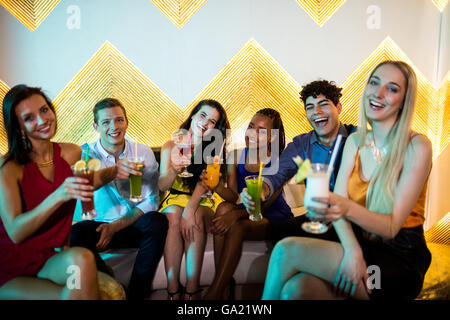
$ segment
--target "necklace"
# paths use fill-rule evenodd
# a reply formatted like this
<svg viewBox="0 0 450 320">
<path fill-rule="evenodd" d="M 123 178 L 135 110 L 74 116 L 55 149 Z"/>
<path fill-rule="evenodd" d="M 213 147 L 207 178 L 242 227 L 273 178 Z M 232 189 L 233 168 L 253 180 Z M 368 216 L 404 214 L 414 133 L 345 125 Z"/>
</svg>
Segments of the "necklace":
<svg viewBox="0 0 450 320">
<path fill-rule="evenodd" d="M 377 147 L 374 141 L 373 134 L 374 133 L 369 133 L 367 136 L 366 143 L 366 147 L 368 147 L 370 149 L 373 156 L 377 162 L 378 163 L 380 163 L 383 157 L 387 152 L 387 146 L 382 146 L 381 148 Z"/>
<path fill-rule="evenodd" d="M 53 145 L 50 141 L 49 152 L 49 154 L 52 155 L 52 159 L 50 161 L 39 163 L 37 163 L 38 168 L 48 167 L 53 165 L 54 164 L 53 157 Z"/>
</svg>

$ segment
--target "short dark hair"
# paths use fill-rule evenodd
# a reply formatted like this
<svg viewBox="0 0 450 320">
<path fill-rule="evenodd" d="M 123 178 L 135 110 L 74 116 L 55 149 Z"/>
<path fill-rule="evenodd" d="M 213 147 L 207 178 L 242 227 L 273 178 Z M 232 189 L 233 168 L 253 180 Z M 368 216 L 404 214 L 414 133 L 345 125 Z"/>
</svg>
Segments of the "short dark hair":
<svg viewBox="0 0 450 320">
<path fill-rule="evenodd" d="M 107 108 L 120 107 L 122 110 L 124 114 L 126 120 L 128 121 L 125 108 L 124 107 L 118 99 L 112 98 L 106 98 L 96 103 L 93 109 L 94 117 L 94 123 L 98 124 L 98 111 Z"/>
<path fill-rule="evenodd" d="M 308 97 L 313 96 L 315 99 L 318 95 L 322 94 L 328 99 L 332 101 L 336 105 L 338 104 L 340 99 L 342 95 L 342 88 L 336 86 L 334 81 L 321 80 L 317 80 L 307 84 L 303 87 L 300 93 L 300 98 L 306 106 L 306 101 Z"/>
<path fill-rule="evenodd" d="M 3 122 L 7 136 L 8 146 L 8 151 L 1 166 L 2 166 L 11 160 L 15 160 L 22 165 L 31 161 L 29 155 L 32 150 L 32 145 L 28 138 L 22 136 L 22 131 L 19 125 L 19 122 L 15 112 L 16 106 L 21 102 L 29 98 L 34 95 L 38 95 L 42 96 L 48 106 L 55 115 L 55 135 L 57 128 L 56 114 L 55 109 L 51 101 L 40 87 L 30 87 L 24 84 L 19 84 L 10 89 L 6 94 L 3 100 Z"/>
</svg>

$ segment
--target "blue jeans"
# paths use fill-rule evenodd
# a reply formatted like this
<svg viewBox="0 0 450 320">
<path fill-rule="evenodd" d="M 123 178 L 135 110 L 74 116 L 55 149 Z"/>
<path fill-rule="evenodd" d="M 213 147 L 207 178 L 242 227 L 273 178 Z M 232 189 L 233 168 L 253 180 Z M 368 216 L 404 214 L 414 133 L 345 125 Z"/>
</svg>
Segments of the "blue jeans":
<svg viewBox="0 0 450 320">
<path fill-rule="evenodd" d="M 155 211 L 149 212 L 140 217 L 135 223 L 115 233 L 106 249 L 125 248 L 139 248 L 128 288 L 128 299 L 143 299 L 150 294 L 152 282 L 158 265 L 163 253 L 164 249 L 168 226 L 167 218 L 161 213 Z M 70 241 L 70 247 L 83 247 L 89 249 L 94 253 L 98 270 L 110 274 L 109 270 L 96 249 L 96 245 L 100 238 L 101 233 L 96 231 L 99 225 L 105 222 L 87 220 L 79 222 L 72 226 Z"/>
</svg>

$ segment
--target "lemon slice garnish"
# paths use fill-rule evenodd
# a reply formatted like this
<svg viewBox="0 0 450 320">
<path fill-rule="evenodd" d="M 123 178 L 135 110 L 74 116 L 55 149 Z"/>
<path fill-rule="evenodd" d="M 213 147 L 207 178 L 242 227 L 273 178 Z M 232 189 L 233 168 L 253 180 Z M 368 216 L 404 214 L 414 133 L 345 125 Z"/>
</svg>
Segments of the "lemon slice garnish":
<svg viewBox="0 0 450 320">
<path fill-rule="evenodd" d="M 85 169 L 86 167 L 86 162 L 83 160 L 79 160 L 75 163 L 74 167 L 75 171 L 81 171 Z"/>
<path fill-rule="evenodd" d="M 296 176 L 296 182 L 299 183 L 300 183 L 307 178 L 307 177 L 311 171 L 311 164 L 309 159 L 306 159 L 306 160 L 302 162 L 298 169 Z"/>
<path fill-rule="evenodd" d="M 87 165 L 90 171 L 96 171 L 100 169 L 101 165 L 101 163 L 99 159 L 93 158 L 89 160 Z"/>
</svg>

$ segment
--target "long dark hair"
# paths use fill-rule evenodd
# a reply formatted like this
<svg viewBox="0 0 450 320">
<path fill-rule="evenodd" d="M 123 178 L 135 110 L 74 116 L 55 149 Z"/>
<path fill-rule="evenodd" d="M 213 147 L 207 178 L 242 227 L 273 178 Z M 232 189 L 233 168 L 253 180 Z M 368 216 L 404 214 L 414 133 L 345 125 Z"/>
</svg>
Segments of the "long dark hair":
<svg viewBox="0 0 450 320">
<path fill-rule="evenodd" d="M 9 160 L 15 160 L 22 165 L 31 161 L 29 154 L 32 152 L 32 146 L 30 140 L 26 136 L 23 136 L 15 110 L 17 105 L 24 100 L 34 95 L 41 95 L 44 99 L 49 107 L 56 116 L 55 108 L 54 107 L 50 100 L 40 88 L 34 87 L 29 87 L 23 84 L 19 84 L 10 89 L 5 96 L 3 100 L 3 120 L 8 142 L 8 151 L 4 158 L 4 160 L 0 166 L 4 166 Z M 56 122 L 55 120 L 55 134 L 56 132 Z"/>
<path fill-rule="evenodd" d="M 198 113 L 203 106 L 208 106 L 217 110 L 220 116 L 215 125 L 215 129 L 219 130 L 222 135 L 222 139 L 225 139 L 227 131 L 230 127 L 226 112 L 222 105 L 215 100 L 207 99 L 200 101 L 193 109 L 185 121 L 180 126 L 181 129 L 189 130 L 192 122 L 192 117 Z M 193 174 L 193 177 L 183 180 L 184 185 L 188 187 L 191 193 L 193 192 L 202 172 L 207 167 L 203 160 L 201 164 L 195 164 L 192 158 L 191 165 L 186 169 Z M 201 145 L 197 146 L 192 156 L 195 157 L 194 155 L 201 150 L 202 156 L 206 147 L 217 142 L 213 138 L 211 142 L 207 137 L 203 137 Z M 222 179 L 226 178 L 226 146 L 224 143 L 222 154 L 222 163 L 221 167 Z"/>
<path fill-rule="evenodd" d="M 278 130 L 279 152 L 279 154 L 275 156 L 279 157 L 283 151 L 285 147 L 285 132 L 283 123 L 279 112 L 273 109 L 269 108 L 258 110 L 256 114 L 265 116 L 272 120 L 272 129 Z M 271 143 L 270 145 L 269 143 L 269 149 L 270 147 Z"/>
</svg>

